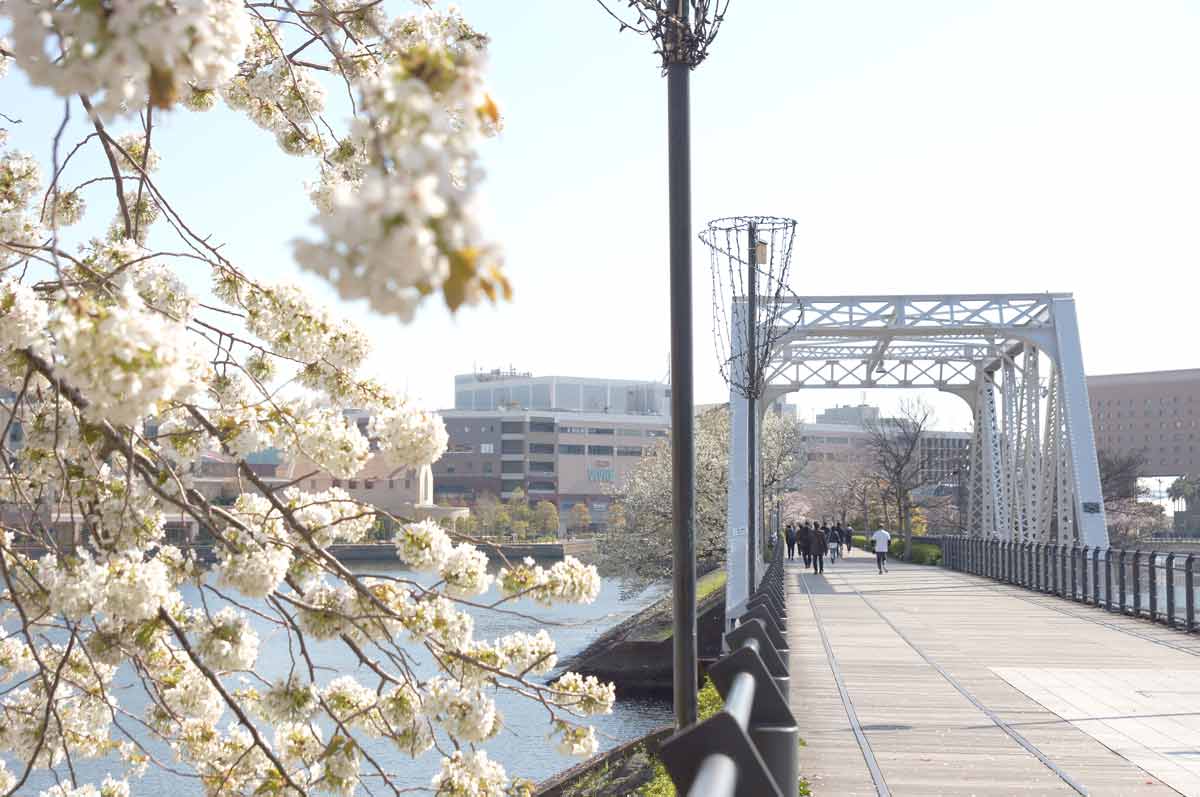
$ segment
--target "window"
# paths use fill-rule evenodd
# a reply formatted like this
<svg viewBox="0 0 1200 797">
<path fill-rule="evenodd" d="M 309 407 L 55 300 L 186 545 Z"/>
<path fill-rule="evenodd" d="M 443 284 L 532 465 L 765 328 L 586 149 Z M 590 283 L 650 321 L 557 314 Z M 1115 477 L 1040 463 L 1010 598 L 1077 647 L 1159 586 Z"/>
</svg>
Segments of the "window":
<svg viewBox="0 0 1200 797">
<path fill-rule="evenodd" d="M 584 427 L 568 426 L 560 426 L 558 431 L 562 434 L 586 434 L 588 430 Z"/>
<path fill-rule="evenodd" d="M 642 447 L 617 447 L 616 452 L 616 456 L 634 457 L 638 457 L 642 456 Z"/>
<path fill-rule="evenodd" d="M 525 429 L 525 425 L 524 422 L 502 422 L 501 429 L 502 434 L 524 433 Z"/>
<path fill-rule="evenodd" d="M 390 490 L 395 489 L 395 485 L 396 481 L 395 479 L 388 479 L 388 489 Z"/>
<path fill-rule="evenodd" d="M 474 453 L 474 446 L 469 443 L 451 443 L 448 448 L 448 453 L 455 454 Z"/>
<path fill-rule="evenodd" d="M 521 454 L 525 453 L 525 442 L 522 440 L 505 440 L 501 442 L 501 454 Z"/>
<path fill-rule="evenodd" d="M 375 486 L 374 480 L 368 479 L 364 481 L 364 488 L 368 490 L 373 490 Z"/>
<path fill-rule="evenodd" d="M 589 455 L 600 456 L 613 456 L 613 446 L 598 446 L 588 445 L 587 450 Z"/>
<path fill-rule="evenodd" d="M 622 436 L 640 437 L 644 436 L 643 431 L 639 429 L 618 429 L 616 433 Z"/>
<path fill-rule="evenodd" d="M 554 463 L 551 461 L 529 461 L 529 471 L 532 473 L 554 473 Z"/>
<path fill-rule="evenodd" d="M 615 430 L 611 428 L 588 428 L 588 435 L 614 435 Z"/>
<path fill-rule="evenodd" d="M 340 488 L 342 485 L 341 479 L 332 479 L 331 486 Z"/>
<path fill-rule="evenodd" d="M 482 471 L 485 473 L 493 473 L 493 466 L 491 462 L 486 462 L 482 464 Z"/>
<path fill-rule="evenodd" d="M 553 421 L 531 421 L 529 424 L 529 431 L 534 432 L 553 433 L 555 430 L 555 425 Z"/>
<path fill-rule="evenodd" d="M 585 445 L 567 444 L 559 444 L 559 453 L 563 455 L 581 455 L 585 453 Z"/>
<path fill-rule="evenodd" d="M 519 461 L 506 461 L 501 463 L 501 473 L 524 473 L 524 463 Z"/>
<path fill-rule="evenodd" d="M 540 481 L 532 480 L 528 482 L 528 487 L 529 491 L 548 492 L 554 492 L 556 488 L 554 482 L 548 481 Z"/>
<path fill-rule="evenodd" d="M 667 436 L 667 432 L 664 430 L 647 430 L 646 435 L 652 438 L 664 438 Z"/>
<path fill-rule="evenodd" d="M 484 454 L 495 454 L 494 443 L 481 443 L 479 449 L 479 453 Z"/>
<path fill-rule="evenodd" d="M 553 454 L 555 450 L 554 444 L 548 443 L 529 443 L 529 452 L 532 454 Z"/>
</svg>

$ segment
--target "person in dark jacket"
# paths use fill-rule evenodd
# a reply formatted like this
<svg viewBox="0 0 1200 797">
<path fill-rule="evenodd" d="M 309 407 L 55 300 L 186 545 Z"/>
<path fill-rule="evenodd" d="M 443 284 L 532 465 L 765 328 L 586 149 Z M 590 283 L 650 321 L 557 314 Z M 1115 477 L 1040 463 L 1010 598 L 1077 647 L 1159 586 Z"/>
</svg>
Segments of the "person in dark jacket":
<svg viewBox="0 0 1200 797">
<path fill-rule="evenodd" d="M 787 556 L 788 560 L 793 560 L 797 541 L 797 536 L 795 526 L 790 523 L 786 525 L 785 534 L 785 538 L 787 549 Z"/>
<path fill-rule="evenodd" d="M 828 544 L 828 551 L 831 564 L 836 563 L 839 557 L 840 551 L 840 538 L 836 526 L 832 527 L 825 525 L 823 529 L 826 535 Z"/>
<path fill-rule="evenodd" d="M 804 566 L 807 568 L 810 564 L 811 560 L 810 550 L 812 531 L 808 521 L 805 521 L 800 527 L 797 534 L 797 539 Z"/>
<path fill-rule="evenodd" d="M 813 530 L 811 538 L 810 551 L 812 562 L 813 574 L 823 573 L 824 563 L 824 558 L 829 548 L 829 543 L 827 534 L 825 529 L 818 527 Z"/>
</svg>

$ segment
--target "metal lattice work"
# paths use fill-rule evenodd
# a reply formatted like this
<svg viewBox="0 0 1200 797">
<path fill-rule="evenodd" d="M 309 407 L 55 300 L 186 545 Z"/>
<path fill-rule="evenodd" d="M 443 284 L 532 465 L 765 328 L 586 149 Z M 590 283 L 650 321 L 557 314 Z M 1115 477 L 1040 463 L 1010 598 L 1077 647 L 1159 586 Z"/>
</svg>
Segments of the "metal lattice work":
<svg viewBox="0 0 1200 797">
<path fill-rule="evenodd" d="M 671 63 L 681 63 L 693 68 L 702 62 L 718 32 L 731 0 L 597 0 L 598 4 L 619 24 L 621 31 L 630 30 L 653 39 L 656 45 L 656 52 L 661 56 L 664 69 Z"/>
<path fill-rule="evenodd" d="M 974 425 L 965 477 L 967 534 L 988 539 L 1052 542 L 1106 548 L 1108 541 L 1074 301 L 1070 294 L 1016 294 L 1010 295 L 834 297 L 779 297 L 774 311 L 779 331 L 765 367 L 765 384 L 757 408 L 801 388 L 931 388 L 958 395 L 971 407 Z M 734 481 L 730 478 L 730 557 L 734 557 L 734 524 L 749 488 Z M 748 401 L 731 385 L 731 401 L 735 414 L 749 412 Z M 749 443 L 738 439 L 741 429 L 733 424 L 732 451 L 744 450 Z M 737 585 L 729 600 L 736 606 Z"/>
<path fill-rule="evenodd" d="M 756 399 L 762 396 L 767 381 L 768 367 L 780 342 L 795 326 L 797 319 L 787 313 L 791 292 L 788 281 L 796 220 L 767 216 L 740 216 L 713 220 L 699 236 L 709 249 L 711 257 L 714 344 L 722 375 L 728 385 L 747 398 Z"/>
</svg>

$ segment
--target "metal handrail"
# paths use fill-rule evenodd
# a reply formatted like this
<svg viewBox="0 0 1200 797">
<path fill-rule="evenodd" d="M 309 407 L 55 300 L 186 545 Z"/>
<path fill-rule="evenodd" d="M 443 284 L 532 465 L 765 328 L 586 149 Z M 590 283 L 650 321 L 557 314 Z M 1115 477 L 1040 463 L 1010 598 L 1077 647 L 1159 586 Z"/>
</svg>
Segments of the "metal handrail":
<svg viewBox="0 0 1200 797">
<path fill-rule="evenodd" d="M 1031 590 L 1059 596 L 1069 600 L 1190 632 L 1197 631 L 1196 554 L 1171 551 L 1093 547 L 1039 542 L 943 537 L 943 565 L 951 569 L 983 576 Z"/>
<path fill-rule="evenodd" d="M 680 731 L 663 742 L 658 753 L 679 793 L 694 797 L 783 797 L 796 794 L 799 781 L 799 729 L 788 705 L 788 650 L 786 646 L 786 604 L 784 600 L 782 546 L 777 545 L 771 562 L 733 629 L 724 636 L 729 652 L 709 668 L 709 674 L 723 699 L 724 708 L 712 717 Z"/>
</svg>

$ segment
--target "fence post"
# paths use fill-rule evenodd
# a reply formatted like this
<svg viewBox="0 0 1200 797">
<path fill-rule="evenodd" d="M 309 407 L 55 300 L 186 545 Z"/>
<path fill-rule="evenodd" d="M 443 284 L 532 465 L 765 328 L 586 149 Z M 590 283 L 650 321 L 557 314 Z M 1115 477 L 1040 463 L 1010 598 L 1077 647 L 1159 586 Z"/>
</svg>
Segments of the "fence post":
<svg viewBox="0 0 1200 797">
<path fill-rule="evenodd" d="M 1079 551 L 1080 573 L 1080 579 L 1079 602 L 1086 604 L 1088 601 L 1088 546 L 1084 545 Z"/>
<path fill-rule="evenodd" d="M 1105 550 L 1105 599 L 1108 611 L 1112 612 L 1113 606 L 1113 597 L 1111 563 L 1112 565 L 1112 550 L 1109 548 Z"/>
<path fill-rule="evenodd" d="M 1136 617 L 1140 616 L 1141 606 L 1141 575 L 1140 571 L 1141 559 L 1141 553 L 1140 549 L 1135 549 L 1133 553 L 1132 562 L 1132 569 L 1133 611 L 1133 615 Z"/>
<path fill-rule="evenodd" d="M 1059 558 L 1058 567 L 1059 565 L 1060 576 L 1058 584 L 1058 595 L 1061 597 L 1067 597 L 1069 565 L 1068 561 L 1069 555 L 1069 545 L 1065 543 L 1058 545 Z"/>
<path fill-rule="evenodd" d="M 1193 567 L 1195 555 L 1190 553 L 1186 556 L 1184 565 L 1185 571 L 1185 597 L 1187 602 L 1186 611 L 1186 630 L 1192 633 L 1195 629 L 1195 606 L 1194 583 L 1194 572 Z"/>
<path fill-rule="evenodd" d="M 1092 576 L 1093 598 L 1093 605 L 1100 608 L 1100 589 L 1099 560 L 1100 549 L 1097 547 L 1092 550 Z"/>
<path fill-rule="evenodd" d="M 1072 542 L 1066 554 L 1070 557 L 1070 598 L 1075 601 L 1077 593 L 1077 565 L 1076 563 L 1078 551 L 1078 547 L 1076 543 Z"/>
<path fill-rule="evenodd" d="M 1149 614 L 1151 622 L 1157 622 L 1158 616 L 1157 581 L 1157 553 L 1152 550 L 1149 555 L 1148 585 L 1149 597 Z"/>
<path fill-rule="evenodd" d="M 1174 580 L 1174 564 L 1175 552 L 1169 552 L 1165 558 L 1166 592 L 1166 622 L 1169 627 L 1174 628 L 1178 625 L 1175 618 L 1176 608 L 1175 583 Z"/>
<path fill-rule="evenodd" d="M 1050 592 L 1050 569 L 1049 565 L 1050 559 L 1050 542 L 1041 543 L 1041 549 L 1040 554 L 1041 556 L 1040 591 L 1045 592 Z"/>
<path fill-rule="evenodd" d="M 1119 570 L 1118 577 L 1119 601 L 1119 612 L 1125 615 L 1126 601 L 1126 576 L 1125 563 L 1127 551 L 1121 548 L 1118 558 L 1118 566 Z"/>
</svg>

